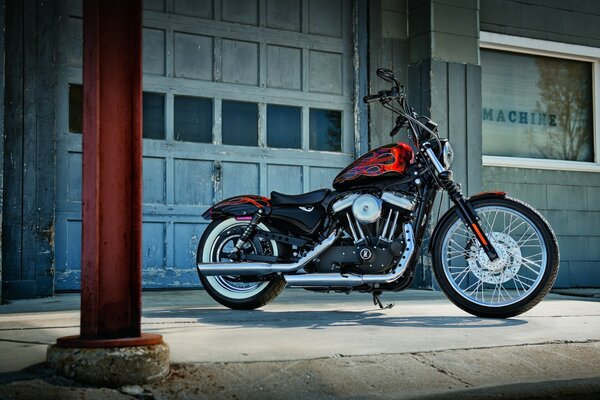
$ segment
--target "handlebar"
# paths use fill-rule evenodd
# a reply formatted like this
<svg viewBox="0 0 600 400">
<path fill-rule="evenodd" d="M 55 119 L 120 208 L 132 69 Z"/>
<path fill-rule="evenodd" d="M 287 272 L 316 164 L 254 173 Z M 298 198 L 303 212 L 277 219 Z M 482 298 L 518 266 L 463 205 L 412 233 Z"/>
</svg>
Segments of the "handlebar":
<svg viewBox="0 0 600 400">
<path fill-rule="evenodd" d="M 412 134 L 413 139 L 418 147 L 420 142 L 433 138 L 439 141 L 437 130 L 438 125 L 426 117 L 418 116 L 406 101 L 404 85 L 400 87 L 399 83 L 395 78 L 391 70 L 383 69 L 377 69 L 377 75 L 386 81 L 393 84 L 390 90 L 380 90 L 377 94 L 367 95 L 362 98 L 364 103 L 380 102 L 384 108 L 388 109 L 399 115 L 396 121 L 396 124 L 390 133 L 391 138 L 394 136 L 404 127 L 408 128 Z M 398 104 L 395 106 L 391 104 L 392 100 L 396 100 Z M 427 119 L 424 124 L 418 120 L 423 118 Z"/>
<path fill-rule="evenodd" d="M 382 98 L 381 94 L 375 94 L 373 95 L 367 95 L 363 97 L 363 102 L 368 104 L 369 103 L 380 100 Z"/>
<path fill-rule="evenodd" d="M 399 96 L 399 91 L 397 87 L 393 87 L 392 89 L 388 91 L 384 90 L 381 91 L 376 94 L 364 96 L 363 98 L 363 102 L 368 104 L 377 101 L 383 101 L 390 100 Z"/>
<path fill-rule="evenodd" d="M 390 137 L 394 137 L 400 130 L 403 126 L 399 124 L 396 124 L 394 128 L 389 132 Z"/>
</svg>

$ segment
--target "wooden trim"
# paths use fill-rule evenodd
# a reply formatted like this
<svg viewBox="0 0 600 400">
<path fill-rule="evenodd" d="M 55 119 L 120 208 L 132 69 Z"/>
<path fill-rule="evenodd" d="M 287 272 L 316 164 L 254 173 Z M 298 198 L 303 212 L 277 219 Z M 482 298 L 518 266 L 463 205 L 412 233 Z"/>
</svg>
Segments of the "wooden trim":
<svg viewBox="0 0 600 400">
<path fill-rule="evenodd" d="M 562 171 L 595 172 L 600 172 L 600 165 L 592 163 L 571 161 L 524 158 L 482 155 L 482 165 L 485 166 L 506 167 L 549 170 Z"/>
</svg>

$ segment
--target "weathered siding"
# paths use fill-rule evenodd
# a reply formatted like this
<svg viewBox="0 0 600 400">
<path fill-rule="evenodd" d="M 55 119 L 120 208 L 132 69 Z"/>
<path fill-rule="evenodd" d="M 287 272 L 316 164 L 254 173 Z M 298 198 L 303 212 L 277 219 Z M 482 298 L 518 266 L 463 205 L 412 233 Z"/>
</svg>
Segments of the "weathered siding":
<svg viewBox="0 0 600 400">
<path fill-rule="evenodd" d="M 553 227 L 558 238 L 561 257 L 560 271 L 555 287 L 593 287 L 600 286 L 600 174 L 528 169 L 492 167 L 486 167 L 483 172 L 484 190 L 506 190 L 511 196 L 522 199 L 538 209 L 548 220 Z"/>
<path fill-rule="evenodd" d="M 5 88 L 5 36 L 5 3 L 4 1 L 0 3 L 0 304 L 2 304 L 3 297 L 2 296 L 2 239 L 1 241 L 2 233 L 3 210 L 4 188 L 4 126 L 5 104 L 4 100 Z"/>
<path fill-rule="evenodd" d="M 481 118 L 480 114 L 481 100 L 481 70 L 479 66 L 478 33 L 477 27 L 479 15 L 478 2 L 473 0 L 456 1 L 438 0 L 409 2 L 410 49 L 409 84 L 409 101 L 419 113 L 429 116 L 438 123 L 441 136 L 450 139 L 455 151 L 455 162 L 453 169 L 455 180 L 461 182 L 464 194 L 476 193 L 481 190 Z M 423 37 L 428 38 L 430 44 L 424 49 Z"/>
<path fill-rule="evenodd" d="M 54 86 L 55 78 L 54 59 L 55 33 L 55 13 L 56 5 L 54 1 L 41 2 L 32 0 L 20 1 L 6 1 L 6 38 L 5 56 L 10 62 L 6 64 L 5 76 L 6 80 L 5 95 L 3 186 L 4 191 L 2 231 L 3 293 L 4 298 L 29 297 L 51 295 L 53 291 L 53 257 L 55 154 L 55 109 Z"/>
<path fill-rule="evenodd" d="M 409 4 L 410 50 L 410 63 L 416 63 L 429 57 L 453 62 L 479 64 L 479 54 L 477 44 L 478 34 L 479 0 L 411 0 Z"/>
<path fill-rule="evenodd" d="M 561 256 L 561 265 L 556 287 L 600 287 L 600 173 L 584 172 L 572 172 L 514 168 L 504 168 L 487 166 L 483 168 L 483 185 L 486 190 L 498 189 L 506 191 L 511 195 L 527 202 L 539 209 L 552 225 L 558 238 Z M 524 37 L 591 46 L 600 47 L 600 2 L 591 0 L 574 2 L 531 0 L 527 1 L 497 0 L 481 1 L 481 30 Z"/>
<path fill-rule="evenodd" d="M 145 1 L 143 14 L 144 92 L 159 97 L 161 105 L 143 114 L 160 120 L 144 139 L 143 284 L 145 288 L 197 286 L 199 282 L 195 270 L 195 255 L 198 242 L 208 222 L 200 216 L 210 205 L 227 197 L 247 193 L 269 195 L 272 190 L 297 193 L 329 186 L 336 174 L 352 160 L 363 143 L 358 143 L 353 123 L 358 122 L 355 103 L 354 39 L 362 34 L 354 24 L 362 22 L 353 15 L 354 10 L 368 7 L 365 0 L 322 1 L 312 0 L 243 1 L 216 0 L 207 2 Z M 81 84 L 82 0 L 59 1 L 60 31 L 57 53 L 57 106 L 59 110 L 57 122 L 56 257 L 56 290 L 78 290 L 80 281 L 81 225 L 81 135 L 69 125 L 69 89 Z M 312 114 L 328 109 L 340 116 L 341 141 L 339 151 L 325 151 L 311 134 Z M 190 99 L 211 104 L 196 116 L 206 121 L 197 128 L 198 137 L 180 136 L 181 120 Z M 276 125 L 269 134 L 269 115 L 271 106 L 297 109 L 297 131 Z M 235 124 L 243 119 L 247 134 L 234 136 L 240 129 Z M 252 110 L 233 118 L 241 103 Z M 286 145 L 288 136 L 298 138 L 294 145 Z M 278 148 L 271 139 L 282 139 Z M 245 4 L 236 9 L 232 4 Z"/>
<path fill-rule="evenodd" d="M 385 68 L 392 69 L 401 84 L 408 85 L 408 59 L 409 55 L 408 38 L 407 0 L 370 0 L 369 8 L 369 93 L 376 93 L 381 90 L 389 90 L 389 84 L 376 76 L 377 68 Z M 369 113 L 369 148 L 375 148 L 390 143 L 389 133 L 395 124 L 395 115 L 377 104 L 368 105 Z M 403 136 L 400 140 L 406 140 Z"/>
<path fill-rule="evenodd" d="M 478 40 L 478 2 L 473 0 L 455 1 L 432 0 L 428 1 L 409 1 L 408 8 L 410 55 L 408 95 L 410 103 L 418 113 L 429 116 L 438 123 L 441 136 L 449 138 L 455 150 L 455 161 L 452 168 L 455 180 L 461 183 L 463 193 L 470 194 L 481 191 L 481 120 L 480 112 L 481 102 L 481 70 L 479 65 Z M 421 256 L 421 267 L 417 269 L 415 284 L 418 287 L 431 287 L 435 285 L 431 270 L 426 237 Z M 433 226 L 437 215 L 432 215 Z M 447 199 L 442 211 L 448 206 Z"/>
<path fill-rule="evenodd" d="M 480 30 L 510 35 L 596 47 L 600 47 L 600 29 L 598 29 L 600 17 L 600 2 L 593 0 L 566 1 L 560 0 L 486 0 L 480 2 Z"/>
</svg>

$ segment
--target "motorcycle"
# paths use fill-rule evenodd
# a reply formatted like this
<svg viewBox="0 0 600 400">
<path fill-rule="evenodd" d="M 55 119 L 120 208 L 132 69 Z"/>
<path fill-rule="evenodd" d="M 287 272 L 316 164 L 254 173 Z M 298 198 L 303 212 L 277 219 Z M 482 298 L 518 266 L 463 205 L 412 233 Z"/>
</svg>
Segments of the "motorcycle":
<svg viewBox="0 0 600 400">
<path fill-rule="evenodd" d="M 392 138 L 404 127 L 412 144 L 394 143 L 371 150 L 342 170 L 333 182 L 334 190 L 322 189 L 299 195 L 290 195 L 272 192 L 270 198 L 253 195 L 236 196 L 213 205 L 202 217 L 211 221 L 202 236 L 197 250 L 197 270 L 203 287 L 214 300 L 231 309 L 256 309 L 273 300 L 287 286 L 304 288 L 312 291 L 371 292 L 375 303 L 384 308 L 379 296 L 385 291 L 398 291 L 408 288 L 414 280 L 418 255 L 428 231 L 428 225 L 437 193 L 445 190 L 453 205 L 437 223 L 430 236 L 428 248 L 436 281 L 449 300 L 465 311 L 479 317 L 506 318 L 521 314 L 539 303 L 552 287 L 558 273 L 559 253 L 556 237 L 545 218 L 529 205 L 502 192 L 487 192 L 465 197 L 452 177 L 453 150 L 448 140 L 439 137 L 437 124 L 427 117 L 417 115 L 408 103 L 405 90 L 389 69 L 377 69 L 377 75 L 391 85 L 391 89 L 363 97 L 365 103 L 377 102 L 397 115 L 396 124 L 390 133 Z"/>
</svg>

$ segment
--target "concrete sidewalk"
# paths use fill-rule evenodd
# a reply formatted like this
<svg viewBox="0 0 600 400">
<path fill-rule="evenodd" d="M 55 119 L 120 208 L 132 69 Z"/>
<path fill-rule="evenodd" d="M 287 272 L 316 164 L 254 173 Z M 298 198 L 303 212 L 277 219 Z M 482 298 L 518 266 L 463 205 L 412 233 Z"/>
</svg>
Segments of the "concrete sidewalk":
<svg viewBox="0 0 600 400">
<path fill-rule="evenodd" d="M 228 310 L 215 303 L 201 290 L 158 292 L 145 292 L 142 327 L 145 332 L 160 333 L 171 348 L 172 374 L 165 382 L 121 391 L 80 387 L 42 368 L 47 346 L 61 336 L 78 334 L 79 314 L 79 295 L 68 294 L 46 299 L 18 301 L 0 307 L 0 398 L 40 398 L 40 392 L 50 398 L 150 398 L 163 399 L 196 398 L 298 398 L 418 398 L 429 395 L 459 398 L 530 398 L 535 394 L 547 398 L 600 398 L 600 299 L 592 297 L 575 297 L 552 294 L 531 311 L 515 318 L 504 320 L 481 319 L 466 314 L 453 305 L 439 292 L 409 291 L 382 295 L 382 301 L 396 303 L 395 308 L 381 310 L 372 305 L 370 294 L 319 294 L 297 289 L 286 289 L 280 297 L 261 310 L 246 312 Z"/>
</svg>

